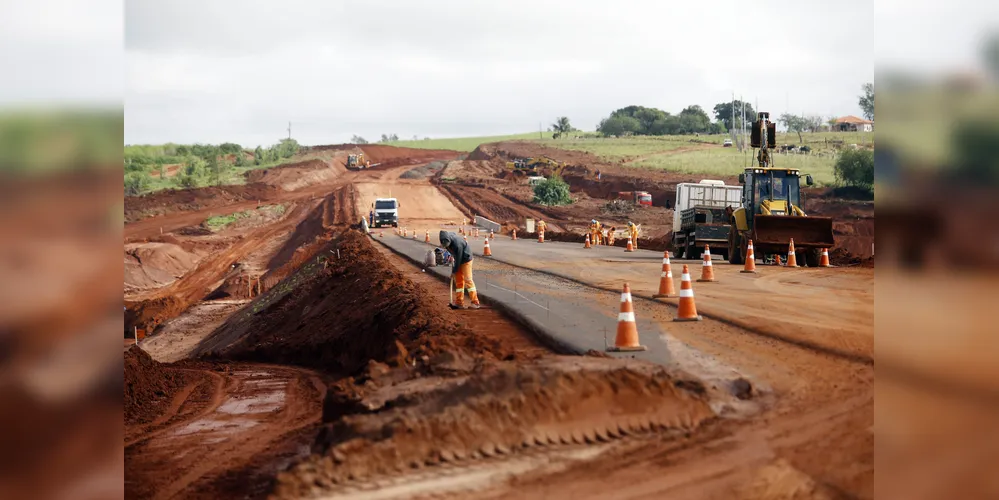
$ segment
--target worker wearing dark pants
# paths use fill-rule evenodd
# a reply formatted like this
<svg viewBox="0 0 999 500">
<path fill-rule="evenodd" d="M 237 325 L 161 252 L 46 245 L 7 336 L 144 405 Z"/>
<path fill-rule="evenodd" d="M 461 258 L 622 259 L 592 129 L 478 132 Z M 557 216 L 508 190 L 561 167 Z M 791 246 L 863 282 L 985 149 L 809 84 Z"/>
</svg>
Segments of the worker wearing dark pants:
<svg viewBox="0 0 999 500">
<path fill-rule="evenodd" d="M 479 308 L 480 304 L 475 285 L 472 278 L 472 267 L 473 255 L 466 241 L 455 233 L 441 230 L 439 234 L 440 245 L 453 256 L 452 272 L 455 282 L 455 291 L 457 295 L 450 307 L 454 309 L 464 308 L 464 292 L 467 291 L 472 303 L 472 308 Z"/>
</svg>

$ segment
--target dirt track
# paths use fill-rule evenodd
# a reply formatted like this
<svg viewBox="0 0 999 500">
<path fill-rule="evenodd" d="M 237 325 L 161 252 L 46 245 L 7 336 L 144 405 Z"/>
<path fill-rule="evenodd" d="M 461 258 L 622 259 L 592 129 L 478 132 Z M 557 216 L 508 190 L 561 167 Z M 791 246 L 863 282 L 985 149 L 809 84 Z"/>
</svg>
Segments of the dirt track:
<svg viewBox="0 0 999 500">
<path fill-rule="evenodd" d="M 199 224 L 208 213 L 227 214 L 258 202 L 234 198 L 230 204 L 193 205 L 126 225 L 126 241 L 165 241 L 202 251 L 195 267 L 172 282 L 161 275 L 133 294 L 132 324 L 166 326 L 142 344 L 161 361 L 181 360 L 195 353 L 211 360 L 166 365 L 191 377 L 163 408 L 146 407 L 153 420 L 126 426 L 126 492 L 141 497 L 265 495 L 276 476 L 280 496 L 361 494 L 374 488 L 391 498 L 431 492 L 441 496 L 493 498 L 542 497 L 812 498 L 873 497 L 873 271 L 868 269 L 761 269 L 758 275 L 742 275 L 735 266 L 715 265 L 718 283 L 695 284 L 699 309 L 710 318 L 699 324 L 672 323 L 675 300 L 643 301 L 657 288 L 661 253 L 625 254 L 615 247 L 584 251 L 577 246 L 496 240 L 492 251 L 499 261 L 477 257 L 477 269 L 501 272 L 515 265 L 535 273 L 554 273 L 576 281 L 574 297 L 616 315 L 617 297 L 601 289 L 617 290 L 628 280 L 643 312 L 667 332 L 684 369 L 661 370 L 646 363 L 555 355 L 499 311 L 448 311 L 444 285 L 401 257 L 355 236 L 341 236 L 380 195 L 400 198 L 402 224 L 435 237 L 441 225 L 460 220 L 470 211 L 517 224 L 525 217 L 542 217 L 570 227 L 579 224 L 571 210 L 551 212 L 520 202 L 521 191 L 457 185 L 443 191 L 426 179 L 399 179 L 419 161 L 383 147 L 368 154 L 386 162 L 384 168 L 311 177 L 314 164 L 268 175 L 292 191 L 277 189 L 263 203 L 288 202 L 288 212 L 278 220 L 202 236 L 185 236 L 178 230 Z M 706 372 L 710 368 L 752 380 L 751 411 L 719 411 L 737 401 Z M 631 422 L 600 411 L 621 407 L 640 414 L 656 407 L 654 420 L 635 421 L 630 438 L 600 434 L 630 428 Z M 544 409 L 550 400 L 562 406 L 558 425 Z M 606 389 L 638 386 L 645 399 Z M 628 173 L 625 168 L 599 164 L 605 176 Z M 596 199 L 580 204 L 587 210 L 600 210 Z M 277 475 L 278 467 L 296 463 L 290 471 Z M 420 160 L 447 158 L 425 152 Z M 562 293 L 546 285 L 554 301 Z M 469 241 L 480 254 L 481 238 Z"/>
</svg>

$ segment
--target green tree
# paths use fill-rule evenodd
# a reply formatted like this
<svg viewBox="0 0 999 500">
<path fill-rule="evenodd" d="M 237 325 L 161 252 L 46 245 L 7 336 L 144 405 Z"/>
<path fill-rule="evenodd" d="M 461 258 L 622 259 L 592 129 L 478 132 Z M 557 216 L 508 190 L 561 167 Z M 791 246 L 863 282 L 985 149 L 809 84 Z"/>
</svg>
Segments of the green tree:
<svg viewBox="0 0 999 500">
<path fill-rule="evenodd" d="M 865 83 L 862 87 L 863 95 L 859 96 L 858 103 L 862 110 L 864 117 L 868 120 L 874 120 L 875 104 L 875 92 L 873 83 Z"/>
<path fill-rule="evenodd" d="M 683 109 L 680 113 L 680 119 L 683 129 L 683 133 L 687 134 L 707 132 L 711 124 L 711 120 L 705 111 L 698 105 L 693 105 Z"/>
<path fill-rule="evenodd" d="M 243 151 L 240 151 L 235 154 L 235 166 L 240 167 L 246 166 L 245 165 L 245 160 Z"/>
<path fill-rule="evenodd" d="M 298 153 L 300 147 L 296 140 L 289 138 L 281 139 L 281 140 L 278 146 L 280 157 L 285 158 L 289 158 Z"/>
<path fill-rule="evenodd" d="M 716 134 L 725 134 L 727 131 L 723 122 L 717 121 L 711 124 L 711 132 L 709 133 Z"/>
<path fill-rule="evenodd" d="M 741 127 L 743 119 L 749 122 L 755 121 L 756 113 L 751 104 L 745 102 L 745 115 L 742 114 L 743 106 L 743 102 L 739 100 L 734 100 L 736 124 L 732 124 L 733 110 L 733 101 L 716 104 L 713 109 L 715 119 L 723 123 L 726 130 Z"/>
<path fill-rule="evenodd" d="M 571 204 L 572 200 L 570 193 L 569 186 L 565 181 L 558 177 L 552 177 L 534 186 L 534 197 L 533 202 L 550 206 Z"/>
<path fill-rule="evenodd" d="M 258 145 L 254 151 L 254 161 L 255 165 L 260 165 L 264 160 L 264 153 L 262 147 Z"/>
<path fill-rule="evenodd" d="M 189 147 L 184 145 L 178 145 L 175 151 L 177 156 L 187 156 L 191 154 L 191 151 Z"/>
<path fill-rule="evenodd" d="M 178 175 L 177 178 L 177 182 L 180 187 L 187 189 L 197 188 L 199 184 L 196 176 L 192 175 Z"/>
<path fill-rule="evenodd" d="M 368 144 L 369 142 L 364 138 L 358 135 L 353 135 L 351 139 L 351 143 L 354 144 Z"/>
<path fill-rule="evenodd" d="M 565 116 L 562 116 L 557 118 L 555 122 L 551 126 L 551 130 L 554 131 L 555 138 L 557 138 L 567 134 L 573 130 L 569 118 Z"/>
<path fill-rule="evenodd" d="M 221 154 L 234 154 L 242 151 L 244 149 L 240 145 L 233 143 L 222 143 L 218 148 Z"/>
<path fill-rule="evenodd" d="M 597 128 L 598 132 L 606 136 L 622 136 L 636 134 L 641 130 L 641 123 L 635 118 L 628 116 L 611 116 L 601 121 Z"/>
<path fill-rule="evenodd" d="M 127 196 L 138 196 L 148 189 L 150 181 L 148 174 L 144 172 L 129 172 L 124 177 L 124 194 Z"/>
<path fill-rule="evenodd" d="M 872 190 L 874 183 L 874 164 L 873 151 L 866 149 L 851 149 L 844 149 L 839 155 L 834 166 L 834 175 L 838 183 L 842 185 L 858 187 L 868 190 Z"/>
<path fill-rule="evenodd" d="M 808 128 L 809 124 L 806 118 L 801 116 L 784 113 L 779 117 L 778 121 L 784 124 L 787 128 L 788 132 L 797 132 L 799 139 L 799 143 L 803 142 L 802 132 L 803 132 Z"/>
</svg>

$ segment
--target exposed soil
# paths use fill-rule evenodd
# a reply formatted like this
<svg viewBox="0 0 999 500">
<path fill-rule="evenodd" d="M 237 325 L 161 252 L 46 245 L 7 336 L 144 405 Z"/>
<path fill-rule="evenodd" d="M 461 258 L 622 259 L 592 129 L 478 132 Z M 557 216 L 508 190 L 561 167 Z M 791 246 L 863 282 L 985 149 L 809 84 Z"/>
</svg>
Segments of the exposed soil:
<svg viewBox="0 0 999 500">
<path fill-rule="evenodd" d="M 199 378 L 191 373 L 169 367 L 155 361 L 144 351 L 136 347 L 131 347 L 124 353 L 124 419 L 126 426 L 151 422 L 168 409 L 176 395 L 187 385 L 195 382 Z"/>
<path fill-rule="evenodd" d="M 170 214 L 176 212 L 189 212 L 222 207 L 239 202 L 262 200 L 275 196 L 276 192 L 273 186 L 257 183 L 252 184 L 218 187 L 210 187 L 178 190 L 168 189 L 136 197 L 125 197 L 124 211 L 126 224 L 148 218 Z"/>
<path fill-rule="evenodd" d="M 160 242 L 125 245 L 124 256 L 124 284 L 126 290 L 152 288 L 163 286 L 172 282 L 194 267 L 201 260 L 201 255 L 188 251 L 176 244 Z"/>
<path fill-rule="evenodd" d="M 327 245 L 318 254 L 324 263 L 312 262 L 249 305 L 247 313 L 232 318 L 207 339 L 197 352 L 227 359 L 275 362 L 313 367 L 345 376 L 357 374 L 371 360 L 385 362 L 394 367 L 410 365 L 426 356 L 434 356 L 446 350 L 464 352 L 475 358 L 502 359 L 510 354 L 502 346 L 478 337 L 460 325 L 440 320 L 443 313 L 441 306 L 427 299 L 412 282 L 391 266 L 372 246 L 369 239 L 357 232 L 348 231 Z"/>
<path fill-rule="evenodd" d="M 356 478 L 364 478 L 397 470 L 471 458 L 515 454 L 531 447 L 606 442 L 626 434 L 672 430 L 691 430 L 714 415 L 702 395 L 681 387 L 661 368 L 650 373 L 624 368 L 624 361 L 590 358 L 586 367 L 553 365 L 501 365 L 472 376 L 462 383 L 421 394 L 403 396 L 386 401 L 382 411 L 372 414 L 343 416 L 324 428 L 315 446 L 319 454 L 279 477 L 276 495 L 282 498 L 296 498 L 310 492 L 315 485 L 332 485 Z"/>
</svg>

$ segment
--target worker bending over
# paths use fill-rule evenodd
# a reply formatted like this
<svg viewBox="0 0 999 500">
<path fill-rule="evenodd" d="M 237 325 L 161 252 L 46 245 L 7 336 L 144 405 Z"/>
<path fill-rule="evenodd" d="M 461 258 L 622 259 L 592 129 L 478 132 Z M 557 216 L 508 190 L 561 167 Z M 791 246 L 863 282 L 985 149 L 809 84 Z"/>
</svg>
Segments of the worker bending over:
<svg viewBox="0 0 999 500">
<path fill-rule="evenodd" d="M 597 220 L 593 219 L 590 226 L 591 241 L 593 245 L 598 245 L 602 244 L 603 237 L 601 224 Z"/>
<path fill-rule="evenodd" d="M 639 227 L 629 220 L 628 225 L 628 232 L 634 246 L 637 246 L 637 242 L 639 233 Z"/>
<path fill-rule="evenodd" d="M 467 291 L 472 303 L 472 308 L 480 308 L 480 303 L 472 276 L 472 267 L 473 255 L 466 241 L 455 233 L 442 230 L 439 234 L 440 245 L 453 256 L 452 276 L 454 276 L 456 296 L 454 303 L 449 305 L 453 309 L 464 309 L 464 292 Z"/>
<path fill-rule="evenodd" d="M 539 220 L 537 224 L 537 232 L 542 233 L 546 231 L 546 227 L 547 225 L 544 220 Z"/>
</svg>

